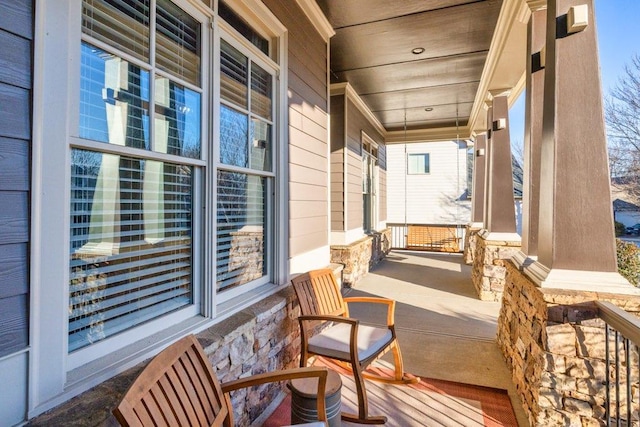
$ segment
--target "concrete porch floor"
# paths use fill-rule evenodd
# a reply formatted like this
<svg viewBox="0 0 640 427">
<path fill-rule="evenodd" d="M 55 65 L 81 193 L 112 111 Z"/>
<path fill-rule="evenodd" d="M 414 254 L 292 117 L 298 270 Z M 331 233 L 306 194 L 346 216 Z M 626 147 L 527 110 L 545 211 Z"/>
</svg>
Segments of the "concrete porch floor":
<svg viewBox="0 0 640 427">
<path fill-rule="evenodd" d="M 461 254 L 444 254 L 404 251 L 392 251 L 385 260 L 359 282 L 355 288 L 346 291 L 346 296 L 381 296 L 396 300 L 396 327 L 406 371 L 420 376 L 503 389 L 507 390 L 520 426 L 527 426 L 528 422 L 521 403 L 511 379 L 511 374 L 496 343 L 497 321 L 501 303 L 480 301 L 471 282 L 471 267 L 464 264 Z M 359 305 L 350 309 L 354 316 L 373 323 L 385 323 L 384 311 L 364 311 Z"/>
</svg>

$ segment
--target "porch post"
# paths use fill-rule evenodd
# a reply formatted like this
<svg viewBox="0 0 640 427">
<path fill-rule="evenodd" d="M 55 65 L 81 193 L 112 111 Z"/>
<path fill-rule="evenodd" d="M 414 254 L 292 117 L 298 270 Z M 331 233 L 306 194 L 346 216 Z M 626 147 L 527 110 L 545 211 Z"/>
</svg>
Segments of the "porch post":
<svg viewBox="0 0 640 427">
<path fill-rule="evenodd" d="M 547 14 L 545 72 L 541 156 L 539 223 L 537 261 L 524 270 L 541 287 L 632 293 L 638 293 L 617 271 L 617 264 L 610 190 L 608 160 L 606 145 L 593 0 L 549 0 Z M 585 6 L 588 11 L 586 25 L 579 25 L 580 13 L 573 14 L 571 9 L 575 5 L 578 12 Z M 570 21 L 579 21 L 572 29 Z"/>
<path fill-rule="evenodd" d="M 520 237 L 516 232 L 515 207 L 513 191 L 513 179 L 508 116 L 508 99 L 509 91 L 491 91 L 490 103 L 488 103 L 487 123 L 488 127 L 485 165 L 485 192 L 484 229 L 477 234 L 472 272 L 472 281 L 481 300 L 501 301 L 506 281 L 506 264 L 520 248 L 521 242 Z"/>
<path fill-rule="evenodd" d="M 485 181 L 485 173 L 486 133 L 483 133 L 476 136 L 474 147 L 473 185 L 472 192 L 472 204 L 471 223 L 473 227 L 482 228 L 484 221 L 485 189 L 484 185 Z"/>
<path fill-rule="evenodd" d="M 463 257 L 466 264 L 472 264 L 475 257 L 475 252 L 478 232 L 483 228 L 484 220 L 485 192 L 485 174 L 486 132 L 476 136 L 474 145 L 472 189 L 471 198 L 472 198 L 471 221 L 466 227 L 464 251 Z"/>
<path fill-rule="evenodd" d="M 509 90 L 491 91 L 492 98 L 491 118 L 488 122 L 490 136 L 489 141 L 486 198 L 486 212 L 484 217 L 485 227 L 489 235 L 485 234 L 485 238 L 505 240 L 520 240 L 520 236 L 516 232 L 515 207 L 513 191 L 513 182 L 512 161 L 509 130 L 508 107 Z"/>
<path fill-rule="evenodd" d="M 542 56 L 546 39 L 546 3 L 541 4 L 537 2 L 528 2 L 531 11 L 531 15 L 528 23 L 527 49 L 526 90 L 525 121 L 524 151 L 523 203 L 522 244 L 521 251 L 513 257 L 517 265 L 522 266 L 530 264 L 537 258 L 538 248 L 538 229 L 540 198 L 540 158 L 541 152 L 543 103 L 544 97 L 544 61 Z"/>
<path fill-rule="evenodd" d="M 489 196 L 488 191 L 490 183 L 489 184 L 491 173 L 491 151 L 493 148 L 491 141 L 492 133 L 490 129 L 493 118 L 493 108 L 491 100 L 485 100 L 486 118 L 486 122 L 487 130 L 485 140 L 485 152 L 484 173 L 483 192 L 484 196 L 482 209 L 483 229 L 487 229 L 488 208 L 489 200 Z"/>
</svg>

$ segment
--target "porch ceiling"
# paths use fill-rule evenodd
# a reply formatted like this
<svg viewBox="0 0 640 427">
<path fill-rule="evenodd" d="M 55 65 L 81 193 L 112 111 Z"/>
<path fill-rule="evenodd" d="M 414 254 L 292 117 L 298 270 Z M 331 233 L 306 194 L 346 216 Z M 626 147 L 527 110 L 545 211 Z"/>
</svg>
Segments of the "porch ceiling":
<svg viewBox="0 0 640 427">
<path fill-rule="evenodd" d="M 489 83 L 482 85 L 482 79 L 492 79 L 483 74 L 494 42 L 494 37 L 504 0 L 407 0 L 399 1 L 377 0 L 316 0 L 336 32 L 331 41 L 331 83 L 348 82 L 390 134 L 404 131 L 405 118 L 408 131 L 456 129 L 456 121 L 464 133 L 469 133 L 476 115 L 489 87 Z M 413 48 L 425 48 L 421 54 L 412 53 Z M 523 49 L 519 49 L 523 59 Z"/>
</svg>

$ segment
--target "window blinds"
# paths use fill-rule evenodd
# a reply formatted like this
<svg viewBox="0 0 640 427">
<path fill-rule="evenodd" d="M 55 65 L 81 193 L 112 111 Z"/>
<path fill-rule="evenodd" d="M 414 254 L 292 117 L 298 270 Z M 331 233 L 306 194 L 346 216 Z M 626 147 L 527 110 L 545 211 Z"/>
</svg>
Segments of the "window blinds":
<svg viewBox="0 0 640 427">
<path fill-rule="evenodd" d="M 186 81 L 196 85 L 200 85 L 200 24 L 169 0 L 157 0 L 156 27 L 156 65 L 160 68 L 182 78 Z"/>
<path fill-rule="evenodd" d="M 148 63 L 150 56 L 149 34 L 150 10 L 149 0 L 83 0 L 82 20 L 83 32 L 95 38 Z"/>
<path fill-rule="evenodd" d="M 266 178 L 233 172 L 218 171 L 217 233 L 217 282 L 218 290 L 229 289 L 262 277 L 266 273 L 265 256 L 265 208 Z"/>
<path fill-rule="evenodd" d="M 220 90 L 222 99 L 237 105 L 246 109 L 248 105 L 248 58 L 222 39 L 220 56 L 221 62 L 221 86 Z"/>
<path fill-rule="evenodd" d="M 69 313 L 69 351 L 75 350 L 151 319 L 185 306 L 192 302 L 192 190 L 192 167 L 130 158 L 75 149 L 72 153 L 71 218 Z"/>
<path fill-rule="evenodd" d="M 83 31 L 90 36 L 108 44 L 141 60 L 150 63 L 150 0 L 84 0 L 82 17 Z M 158 67 L 195 85 L 200 85 L 201 29 L 198 22 L 169 0 L 158 0 L 156 7 L 156 35 L 155 58 Z"/>
</svg>

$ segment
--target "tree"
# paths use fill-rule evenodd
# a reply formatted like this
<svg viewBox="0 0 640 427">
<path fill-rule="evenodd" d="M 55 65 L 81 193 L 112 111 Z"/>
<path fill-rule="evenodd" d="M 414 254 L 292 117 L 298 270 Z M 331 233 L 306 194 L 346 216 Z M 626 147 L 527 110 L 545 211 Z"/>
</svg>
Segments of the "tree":
<svg viewBox="0 0 640 427">
<path fill-rule="evenodd" d="M 627 193 L 628 201 L 636 203 L 640 202 L 640 55 L 634 55 L 630 63 L 625 66 L 624 73 L 605 101 L 605 113 L 607 128 L 611 174 L 614 185 Z"/>
</svg>

